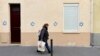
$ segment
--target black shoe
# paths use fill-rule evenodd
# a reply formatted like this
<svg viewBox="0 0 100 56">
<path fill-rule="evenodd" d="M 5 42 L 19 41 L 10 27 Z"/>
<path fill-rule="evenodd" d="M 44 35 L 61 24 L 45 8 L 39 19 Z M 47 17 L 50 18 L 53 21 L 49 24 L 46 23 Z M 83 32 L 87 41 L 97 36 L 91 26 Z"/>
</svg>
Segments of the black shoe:
<svg viewBox="0 0 100 56">
<path fill-rule="evenodd" d="M 42 52 L 38 50 L 37 50 L 37 52 Z"/>
<path fill-rule="evenodd" d="M 49 50 L 48 53 L 51 53 Z"/>
</svg>

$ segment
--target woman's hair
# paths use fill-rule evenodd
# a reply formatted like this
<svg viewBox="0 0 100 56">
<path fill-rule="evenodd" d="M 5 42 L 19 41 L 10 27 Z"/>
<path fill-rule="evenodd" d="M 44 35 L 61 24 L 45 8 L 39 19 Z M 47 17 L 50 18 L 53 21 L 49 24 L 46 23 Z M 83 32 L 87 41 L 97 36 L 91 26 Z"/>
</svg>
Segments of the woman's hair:
<svg viewBox="0 0 100 56">
<path fill-rule="evenodd" d="M 50 24 L 46 23 L 43 25 L 43 28 L 47 28 L 45 29 L 48 30 L 48 27 L 46 27 Z"/>
</svg>

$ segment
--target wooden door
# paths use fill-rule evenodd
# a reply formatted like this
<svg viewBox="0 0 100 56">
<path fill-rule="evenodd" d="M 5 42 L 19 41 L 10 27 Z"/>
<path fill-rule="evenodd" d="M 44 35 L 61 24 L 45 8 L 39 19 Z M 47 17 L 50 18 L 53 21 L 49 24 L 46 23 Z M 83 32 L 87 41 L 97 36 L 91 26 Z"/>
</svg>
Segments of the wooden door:
<svg viewBox="0 0 100 56">
<path fill-rule="evenodd" d="M 20 43 L 21 39 L 20 41 L 20 17 L 21 19 L 20 14 L 20 4 L 10 4 L 10 24 L 11 36 L 11 43 Z"/>
</svg>

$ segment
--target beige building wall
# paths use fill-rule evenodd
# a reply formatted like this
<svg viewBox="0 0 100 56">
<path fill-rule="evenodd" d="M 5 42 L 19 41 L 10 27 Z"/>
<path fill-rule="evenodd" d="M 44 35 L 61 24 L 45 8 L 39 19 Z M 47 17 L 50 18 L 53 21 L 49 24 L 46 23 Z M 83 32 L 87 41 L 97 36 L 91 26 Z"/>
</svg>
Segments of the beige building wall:
<svg viewBox="0 0 100 56">
<path fill-rule="evenodd" d="M 94 33 L 100 33 L 100 26 L 97 24 L 100 24 L 100 0 L 95 0 L 94 3 L 94 8 L 93 6 L 94 10 L 93 9 L 94 13 L 94 21 L 93 19 L 94 24 L 94 28 L 92 29 L 94 29 Z"/>
<path fill-rule="evenodd" d="M 92 33 L 93 37 L 92 36 L 93 40 L 93 45 L 96 46 L 100 46 L 100 24 L 99 26 L 100 22 L 100 0 L 94 0 L 93 3 L 93 35 Z"/>
<path fill-rule="evenodd" d="M 0 26 L 0 40 L 1 44 L 10 44 L 10 20 L 9 3 L 20 3 L 21 5 L 21 45 L 36 45 L 37 43 L 38 33 L 37 33 L 41 28 L 44 23 L 48 23 L 50 24 L 49 29 L 50 34 L 50 38 L 53 38 L 54 42 L 54 45 L 66 46 L 70 45 L 83 46 L 89 46 L 90 42 L 90 19 L 91 21 L 90 16 L 90 0 L 0 0 L 0 23 L 1 21 Z M 63 13 L 64 2 L 65 3 L 79 3 L 79 23 L 82 22 L 84 23 L 83 27 L 79 27 L 79 33 L 64 33 L 63 30 L 64 26 L 63 28 L 63 22 L 64 24 L 63 19 L 64 19 L 63 16 L 64 11 Z M 35 22 L 35 26 L 30 26 L 31 22 Z M 3 21 L 6 21 L 7 23 L 7 25 L 2 25 Z M 55 21 L 59 24 L 56 26 L 53 25 L 53 24 Z"/>
</svg>

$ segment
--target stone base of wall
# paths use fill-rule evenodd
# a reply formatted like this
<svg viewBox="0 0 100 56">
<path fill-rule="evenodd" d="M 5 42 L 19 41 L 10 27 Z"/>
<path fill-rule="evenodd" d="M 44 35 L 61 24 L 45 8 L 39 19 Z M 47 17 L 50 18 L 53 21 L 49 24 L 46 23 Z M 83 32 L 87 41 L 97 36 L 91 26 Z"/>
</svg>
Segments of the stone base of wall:
<svg viewBox="0 0 100 56">
<path fill-rule="evenodd" d="M 91 45 L 96 46 L 100 46 L 100 33 L 92 33 L 91 36 Z"/>
<path fill-rule="evenodd" d="M 90 33 L 67 33 L 55 32 L 51 32 L 49 37 L 49 41 L 48 41 L 50 44 L 50 39 L 53 39 L 53 44 L 56 46 L 89 46 L 90 44 Z M 18 45 L 27 46 L 36 46 L 37 45 L 38 37 L 38 33 L 33 33 L 29 32 L 31 33 L 27 32 L 25 32 L 21 34 L 21 44 Z M 0 33 L 0 44 L 6 44 L 10 45 L 11 43 L 11 42 L 10 39 L 11 41 L 10 37 L 10 33 Z"/>
</svg>

